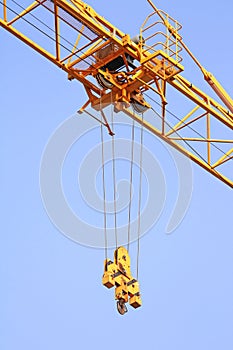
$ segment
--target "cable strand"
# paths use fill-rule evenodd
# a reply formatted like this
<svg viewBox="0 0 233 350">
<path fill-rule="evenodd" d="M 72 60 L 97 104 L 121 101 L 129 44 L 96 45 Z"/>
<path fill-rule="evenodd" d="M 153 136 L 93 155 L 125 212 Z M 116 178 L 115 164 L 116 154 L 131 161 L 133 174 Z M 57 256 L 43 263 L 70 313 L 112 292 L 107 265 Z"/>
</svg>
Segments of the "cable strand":
<svg viewBox="0 0 233 350">
<path fill-rule="evenodd" d="M 112 102 L 112 89 L 111 92 L 111 115 L 112 133 L 113 133 L 112 138 L 112 167 L 113 185 L 113 197 L 114 203 L 114 224 L 115 238 L 115 242 L 116 250 L 118 247 L 118 241 L 117 222 L 117 212 L 116 193 L 116 173 L 115 154 L 115 145 L 114 126 L 114 112 Z"/>
<path fill-rule="evenodd" d="M 138 223 L 137 242 L 137 281 L 139 277 L 139 264 L 140 246 L 140 242 L 141 224 L 141 210 L 142 192 L 142 175 L 143 157 L 143 127 L 144 115 L 142 114 L 141 132 L 140 135 L 140 169 L 139 186 L 139 190 L 138 209 Z"/>
<path fill-rule="evenodd" d="M 107 223 L 106 204 L 106 196 L 105 177 L 105 165 L 104 148 L 104 144 L 103 125 L 103 118 L 101 113 L 101 121 L 102 121 L 100 125 L 101 137 L 101 151 L 102 169 L 102 182 L 103 200 L 104 218 L 103 217 L 104 223 L 104 234 L 105 252 L 105 259 L 107 259 L 108 242 L 107 237 Z M 100 97 L 100 110 L 102 110 L 102 101 Z"/>
<path fill-rule="evenodd" d="M 135 123 L 133 119 L 132 123 L 131 140 L 131 153 L 130 172 L 130 188 L 129 199 L 128 218 L 128 240 L 127 249 L 129 253 L 130 238 L 131 220 L 132 196 L 133 174 L 134 149 L 134 145 L 135 131 Z"/>
</svg>

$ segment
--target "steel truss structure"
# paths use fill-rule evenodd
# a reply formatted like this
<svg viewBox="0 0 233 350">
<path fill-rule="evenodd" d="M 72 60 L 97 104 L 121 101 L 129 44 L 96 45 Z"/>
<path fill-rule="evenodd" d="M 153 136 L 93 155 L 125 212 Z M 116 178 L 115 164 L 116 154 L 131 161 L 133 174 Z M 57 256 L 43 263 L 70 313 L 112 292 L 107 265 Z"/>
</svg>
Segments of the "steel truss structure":
<svg viewBox="0 0 233 350">
<path fill-rule="evenodd" d="M 80 113 L 86 110 L 89 105 L 94 109 L 101 112 L 106 126 L 111 134 L 111 129 L 103 110 L 113 103 L 115 112 L 121 111 L 141 124 L 151 132 L 177 149 L 196 163 L 229 186 L 233 188 L 233 173 L 232 169 L 233 147 L 232 133 L 233 125 L 233 101 L 213 75 L 202 66 L 184 43 L 179 31 L 182 27 L 178 22 L 163 11 L 157 9 L 151 0 L 147 0 L 152 7 L 152 11 L 141 26 L 137 38 L 132 38 L 114 26 L 92 8 L 80 0 L 37 0 L 33 2 L 26 0 L 19 3 L 14 0 L 0 0 L 2 15 L 0 19 L 0 26 L 15 36 L 52 62 L 67 73 L 70 80 L 75 79 L 82 83 L 87 93 L 88 99 L 81 109 Z M 199 67 L 206 81 L 213 89 L 216 94 L 216 99 L 212 98 L 181 75 L 184 70 L 182 55 L 183 50 L 191 57 L 195 65 Z M 167 97 L 167 90 L 169 86 L 183 96 L 190 104 L 184 112 L 180 112 L 176 118 L 171 118 L 167 109 L 169 101 Z M 160 127 L 156 126 L 146 120 L 146 111 L 151 108 L 155 113 L 155 118 L 160 119 Z M 147 94 L 153 97 L 150 104 L 146 99 Z M 155 99 L 158 103 L 154 106 Z"/>
</svg>

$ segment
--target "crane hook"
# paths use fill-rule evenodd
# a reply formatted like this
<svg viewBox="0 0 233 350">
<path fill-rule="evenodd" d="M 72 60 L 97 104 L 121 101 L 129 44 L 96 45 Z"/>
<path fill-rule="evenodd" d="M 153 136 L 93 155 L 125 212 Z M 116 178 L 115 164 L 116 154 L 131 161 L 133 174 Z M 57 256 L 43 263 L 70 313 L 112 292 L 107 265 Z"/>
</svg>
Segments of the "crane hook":
<svg viewBox="0 0 233 350">
<path fill-rule="evenodd" d="M 128 310 L 125 304 L 125 300 L 122 298 L 118 300 L 117 303 L 117 308 L 118 312 L 122 315 L 124 315 Z"/>
</svg>

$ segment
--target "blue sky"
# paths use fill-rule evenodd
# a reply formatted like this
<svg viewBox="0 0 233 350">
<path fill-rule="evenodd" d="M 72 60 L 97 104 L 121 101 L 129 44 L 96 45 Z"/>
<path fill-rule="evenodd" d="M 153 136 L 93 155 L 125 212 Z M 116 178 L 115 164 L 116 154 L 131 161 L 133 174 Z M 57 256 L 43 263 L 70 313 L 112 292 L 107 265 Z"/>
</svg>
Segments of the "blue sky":
<svg viewBox="0 0 233 350">
<path fill-rule="evenodd" d="M 232 211 L 232 190 L 199 167 L 193 164 L 193 187 L 190 205 L 182 222 L 172 234 L 166 234 L 166 227 L 177 195 L 177 172 L 165 150 L 161 159 L 161 145 L 157 140 L 150 150 L 159 161 L 167 183 L 167 195 L 163 210 L 156 224 L 140 241 L 140 265 L 139 280 L 142 292 L 143 306 L 137 310 L 131 309 L 123 318 L 116 312 L 113 291 L 103 287 L 101 283 L 104 255 L 104 251 L 77 244 L 63 235 L 50 220 L 43 205 L 39 183 L 39 176 L 41 160 L 46 144 L 58 126 L 74 114 L 86 99 L 84 90 L 78 82 L 68 82 L 65 74 L 1 28 L 0 32 L 1 52 L 0 64 L 1 80 L 1 171 L 0 175 L 2 224 L 0 248 L 0 270 L 1 282 L 0 305 L 1 310 L 0 325 L 0 349 L 5 350 L 22 349 L 26 350 L 69 349 L 111 348 L 115 350 L 120 346 L 136 348 L 150 347 L 162 350 L 232 349 L 233 345 L 233 282 L 232 278 L 233 262 L 233 244 L 231 219 Z M 214 4 L 210 0 L 190 2 L 179 0 L 175 2 L 159 1 L 154 3 L 181 22 L 183 26 L 182 34 L 185 41 L 206 68 L 214 73 L 232 97 L 231 59 L 233 52 L 231 41 L 231 27 L 233 4 L 229 1 Z M 134 36 L 150 9 L 146 1 L 110 2 L 93 0 L 88 3 L 112 23 Z M 80 154 L 86 155 L 94 140 L 84 141 L 79 153 L 79 144 L 74 145 L 66 160 L 63 179 L 67 197 L 76 212 L 80 211 L 85 218 L 93 221 L 92 212 L 88 206 L 84 206 L 79 193 L 77 173 L 82 160 Z M 190 80 L 195 78 L 193 68 L 188 64 L 183 75 Z M 133 270 L 135 270 L 135 252 L 137 247 L 135 243 L 131 246 Z M 147 148 L 153 143 L 149 139 Z M 110 249 L 110 259 L 113 253 Z"/>
</svg>

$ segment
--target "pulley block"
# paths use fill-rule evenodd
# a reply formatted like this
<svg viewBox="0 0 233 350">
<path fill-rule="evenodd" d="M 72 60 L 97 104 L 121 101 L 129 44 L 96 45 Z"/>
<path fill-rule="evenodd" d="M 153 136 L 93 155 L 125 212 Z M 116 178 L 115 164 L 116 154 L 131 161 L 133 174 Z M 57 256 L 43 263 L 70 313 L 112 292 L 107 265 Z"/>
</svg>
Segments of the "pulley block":
<svg viewBox="0 0 233 350">
<path fill-rule="evenodd" d="M 114 255 L 114 262 L 107 258 L 104 263 L 104 272 L 102 280 L 103 285 L 108 288 L 115 287 L 115 298 L 117 301 L 117 309 L 121 315 L 126 314 L 127 310 L 126 304 L 129 300 L 129 304 L 134 308 L 139 308 L 142 304 L 139 288 L 139 284 L 137 280 L 132 277 L 130 269 L 130 258 L 127 249 L 123 247 L 120 247 L 115 250 Z"/>
</svg>

